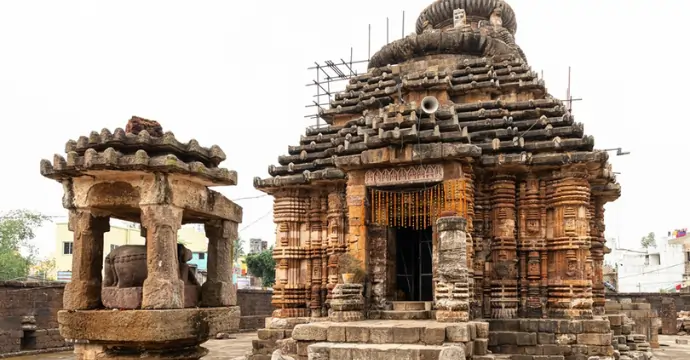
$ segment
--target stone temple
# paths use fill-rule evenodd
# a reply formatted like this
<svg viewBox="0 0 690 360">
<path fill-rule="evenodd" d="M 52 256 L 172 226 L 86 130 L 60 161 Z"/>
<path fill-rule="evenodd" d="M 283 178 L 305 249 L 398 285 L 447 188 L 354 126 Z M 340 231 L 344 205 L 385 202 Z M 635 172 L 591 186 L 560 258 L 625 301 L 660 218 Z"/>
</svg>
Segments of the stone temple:
<svg viewBox="0 0 690 360">
<path fill-rule="evenodd" d="M 515 40 L 517 18 L 512 8 L 502 0 L 436 0 L 418 16 L 416 33 L 382 47 L 370 60 L 367 73 L 355 76 L 319 115 L 329 126 L 307 129 L 306 134 L 268 169 L 271 177 L 254 179 L 255 188 L 274 196 L 276 281 L 273 300 L 274 312 L 254 344 L 252 359 L 268 359 L 275 349 L 302 359 L 455 358 L 459 351 L 470 360 L 501 358 L 540 360 L 605 358 L 614 356 L 610 323 L 604 315 L 604 205 L 622 194 L 605 152 L 595 149 L 594 138 L 587 134 L 562 101 L 551 96 Z M 338 259 L 345 252 L 360 260 L 367 275 L 364 284 L 344 284 L 338 272 Z"/>
</svg>

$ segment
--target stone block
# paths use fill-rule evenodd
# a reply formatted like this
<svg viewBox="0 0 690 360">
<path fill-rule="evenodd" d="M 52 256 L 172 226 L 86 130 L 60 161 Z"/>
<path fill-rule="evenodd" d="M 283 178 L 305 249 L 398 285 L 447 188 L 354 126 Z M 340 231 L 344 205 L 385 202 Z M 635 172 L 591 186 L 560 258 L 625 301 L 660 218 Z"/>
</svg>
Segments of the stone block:
<svg viewBox="0 0 690 360">
<path fill-rule="evenodd" d="M 541 322 L 537 319 L 521 319 L 520 322 L 520 327 L 519 331 L 526 332 L 538 332 L 539 330 L 539 322 Z"/>
<path fill-rule="evenodd" d="M 355 343 L 368 343 L 370 340 L 370 332 L 369 328 L 361 326 L 347 326 L 345 328 L 346 338 L 346 342 Z"/>
<path fill-rule="evenodd" d="M 519 333 L 508 331 L 491 331 L 489 337 L 489 345 L 517 345 L 517 334 Z"/>
<path fill-rule="evenodd" d="M 332 324 L 327 328 L 327 341 L 330 342 L 346 342 L 346 328 L 343 326 Z"/>
<path fill-rule="evenodd" d="M 611 345 L 612 339 L 612 333 L 603 334 L 589 333 L 585 334 L 578 334 L 577 339 L 577 343 L 583 345 Z"/>
<path fill-rule="evenodd" d="M 555 344 L 555 334 L 551 333 L 538 333 L 538 337 L 537 340 L 538 344 Z"/>
<path fill-rule="evenodd" d="M 583 332 L 583 325 L 581 321 L 577 320 L 556 320 L 557 327 L 556 329 L 556 333 L 569 334 L 579 334 Z"/>
<path fill-rule="evenodd" d="M 556 334 L 555 337 L 555 344 L 560 345 L 571 345 L 577 343 L 577 335 L 575 334 Z"/>
<path fill-rule="evenodd" d="M 338 346 L 331 348 L 330 353 L 330 359 L 339 360 L 337 359 L 347 360 L 351 360 L 352 358 L 352 348 L 348 347 L 336 347 Z"/>
<path fill-rule="evenodd" d="M 421 340 L 424 344 L 429 345 L 441 345 L 445 342 L 446 336 L 446 331 L 445 326 L 431 326 L 431 325 L 422 329 Z"/>
<path fill-rule="evenodd" d="M 319 360 L 329 360 L 330 356 L 330 347 L 326 344 L 321 343 L 317 343 L 312 345 L 307 348 L 307 353 L 308 359 Z"/>
<path fill-rule="evenodd" d="M 537 345 L 537 334 L 535 333 L 531 333 L 519 332 L 521 333 L 516 333 L 516 344 L 520 346 L 528 346 Z"/>
<path fill-rule="evenodd" d="M 397 326 L 392 328 L 393 338 L 393 342 L 399 344 L 412 344 L 420 342 L 420 328 L 418 327 Z"/>
<path fill-rule="evenodd" d="M 488 339 L 481 339 L 479 338 L 474 340 L 474 344 L 473 351 L 475 356 L 478 355 L 486 355 L 488 352 Z"/>
<path fill-rule="evenodd" d="M 533 355 L 517 354 L 511 356 L 511 360 L 533 360 Z"/>
<path fill-rule="evenodd" d="M 489 321 L 491 331 L 498 331 L 511 332 L 509 331 L 516 332 L 521 331 L 521 320 L 517 319 L 493 319 Z"/>
<path fill-rule="evenodd" d="M 614 351 L 613 347 L 609 345 L 607 346 L 598 346 L 594 345 L 596 346 L 588 346 L 588 350 L 587 355 L 592 356 L 600 356 L 605 357 L 614 356 L 613 351 Z"/>
<path fill-rule="evenodd" d="M 450 347 L 446 347 L 441 350 L 439 354 L 438 360 L 448 360 L 465 359 L 466 354 L 462 348 L 456 346 L 452 346 Z"/>
<path fill-rule="evenodd" d="M 308 348 L 311 344 L 312 345 L 317 343 L 313 341 L 298 341 L 297 344 L 297 350 L 296 354 L 299 356 L 308 356 Z"/>
<path fill-rule="evenodd" d="M 542 355 L 564 355 L 570 351 L 570 347 L 566 345 L 560 345 L 547 344 L 543 345 L 537 345 L 537 346 L 540 350 L 537 351 Z"/>
<path fill-rule="evenodd" d="M 292 336 L 295 340 L 304 341 L 327 341 L 328 327 L 317 323 L 312 324 L 300 324 L 294 327 L 292 332 Z"/>
<path fill-rule="evenodd" d="M 450 342 L 466 342 L 470 341 L 470 334 L 468 328 L 468 323 L 457 323 L 459 324 L 454 324 L 450 326 L 446 327 L 446 339 Z"/>
<path fill-rule="evenodd" d="M 487 322 L 473 322 L 474 325 L 476 329 L 476 334 L 477 338 L 479 338 L 488 339 L 489 335 L 489 323 Z"/>
<path fill-rule="evenodd" d="M 275 341 L 280 340 L 285 338 L 285 330 L 277 329 L 260 329 L 257 333 L 257 337 L 261 340 L 270 340 Z"/>
<path fill-rule="evenodd" d="M 623 323 L 623 315 L 617 314 L 613 314 L 605 316 L 608 318 L 611 327 L 617 326 L 621 326 Z"/>
<path fill-rule="evenodd" d="M 539 327 L 538 332 L 553 333 L 555 333 L 557 328 L 557 320 L 546 319 L 545 320 L 539 321 L 538 324 Z"/>
<path fill-rule="evenodd" d="M 281 350 L 282 353 L 287 354 L 296 354 L 297 352 L 297 345 L 298 341 L 294 339 L 290 338 L 285 339 L 276 341 L 276 348 L 280 350 Z"/>
<path fill-rule="evenodd" d="M 464 345 L 460 347 L 463 347 L 466 354 L 466 356 L 471 357 L 474 353 L 474 342 L 472 341 L 468 341 L 470 342 L 463 343 L 459 343 L 458 346 L 462 345 Z"/>
<path fill-rule="evenodd" d="M 582 320 L 583 333 L 611 333 L 610 322 L 606 320 Z"/>
<path fill-rule="evenodd" d="M 370 343 L 375 344 L 386 344 L 393 343 L 393 332 L 392 328 L 379 328 L 373 327 L 369 329 L 369 335 Z"/>
<path fill-rule="evenodd" d="M 469 333 L 470 341 L 474 340 L 477 338 L 477 334 L 476 323 L 474 322 L 469 322 L 468 325 L 468 329 Z"/>
</svg>

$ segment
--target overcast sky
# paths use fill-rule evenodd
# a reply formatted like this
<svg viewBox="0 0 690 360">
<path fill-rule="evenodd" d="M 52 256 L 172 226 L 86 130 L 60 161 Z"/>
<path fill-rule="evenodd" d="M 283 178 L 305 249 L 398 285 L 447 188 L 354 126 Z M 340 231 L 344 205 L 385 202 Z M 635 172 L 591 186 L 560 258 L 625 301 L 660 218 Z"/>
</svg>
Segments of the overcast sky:
<svg viewBox="0 0 690 360">
<path fill-rule="evenodd" d="M 196 138 L 202 146 L 220 145 L 229 157 L 223 165 L 239 172 L 239 186 L 220 189 L 228 198 L 262 195 L 252 187 L 253 176 L 267 177 L 267 167 L 287 152 L 287 145 L 295 145 L 309 122 L 302 118 L 315 88 L 304 87 L 316 74 L 305 69 L 316 61 L 348 59 L 353 46 L 355 59 L 367 58 L 367 26 L 372 25 L 372 53 L 386 42 L 386 17 L 390 17 L 390 40 L 402 37 L 402 11 L 406 12 L 404 33 L 412 33 L 418 13 L 432 0 L 373 0 L 153 1 L 47 1 L 3 0 L 0 4 L 0 112 L 3 127 L 0 149 L 5 154 L 0 192 L 0 211 L 26 207 L 53 216 L 63 215 L 60 184 L 39 176 L 39 160 L 63 152 L 65 141 L 106 128 L 124 127 L 131 115 L 154 119 L 183 140 Z M 595 136 L 597 148 L 622 147 L 633 154 L 611 159 L 623 188 L 623 196 L 606 210 L 607 237 L 619 237 L 623 245 L 636 246 L 643 235 L 652 230 L 664 235 L 668 230 L 686 226 L 687 177 L 678 176 L 686 170 L 687 153 L 684 138 L 690 128 L 686 113 L 688 73 L 684 68 L 685 36 L 690 2 L 682 0 L 642 1 L 616 0 L 509 0 L 519 19 L 516 40 L 524 50 L 534 70 L 543 72 L 550 93 L 562 99 L 566 94 L 568 66 L 572 66 L 572 96 L 585 99 L 574 104 L 575 120 L 584 123 L 586 132 Z M 275 240 L 271 197 L 240 201 L 244 209 L 242 238 L 262 237 L 271 243 Z M 42 229 L 37 240 L 45 255 L 55 250 L 53 226 Z"/>
</svg>

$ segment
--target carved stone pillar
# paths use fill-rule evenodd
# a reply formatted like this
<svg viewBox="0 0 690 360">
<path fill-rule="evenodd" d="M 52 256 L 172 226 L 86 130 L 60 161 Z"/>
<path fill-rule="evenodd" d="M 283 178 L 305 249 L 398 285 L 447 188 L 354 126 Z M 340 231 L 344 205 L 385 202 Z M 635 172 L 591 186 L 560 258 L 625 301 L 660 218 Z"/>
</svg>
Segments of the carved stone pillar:
<svg viewBox="0 0 690 360">
<path fill-rule="evenodd" d="M 205 232 L 208 239 L 208 273 L 206 282 L 202 286 L 202 299 L 201 303 L 203 307 L 214 307 L 233 306 L 237 303 L 235 290 L 232 281 L 232 271 L 234 254 L 234 243 L 238 236 L 238 224 L 234 222 L 215 220 L 205 223 Z"/>
<path fill-rule="evenodd" d="M 591 272 L 590 253 L 590 235 L 588 214 L 588 208 L 590 200 L 590 187 L 586 168 L 574 166 L 555 174 L 552 182 L 547 188 L 547 217 L 552 219 L 547 221 L 548 277 L 548 311 L 549 317 L 560 318 L 592 318 L 592 283 L 587 273 Z"/>
<path fill-rule="evenodd" d="M 438 246 L 433 250 L 438 255 L 433 258 L 437 261 L 434 274 L 434 296 L 436 312 L 436 320 L 442 322 L 458 322 L 469 321 L 469 279 L 466 255 L 467 257 L 466 230 L 467 224 L 465 218 L 454 216 L 452 217 L 442 217 L 437 220 L 436 228 L 438 241 Z"/>
<path fill-rule="evenodd" d="M 605 234 L 604 211 L 604 201 L 600 198 L 591 198 L 589 210 L 590 222 L 591 244 L 591 252 L 593 272 L 592 276 L 593 302 L 593 315 L 604 315 L 605 293 L 603 268 L 605 252 Z"/>
<path fill-rule="evenodd" d="M 331 293 L 334 288 L 339 281 L 337 270 L 337 260 L 339 255 L 347 251 L 347 246 L 345 232 L 345 194 L 342 188 L 330 192 L 328 196 L 327 233 L 327 258 L 324 257 L 322 266 L 323 272 L 323 277 L 326 277 L 327 285 L 327 299 L 330 299 Z"/>
<path fill-rule="evenodd" d="M 484 314 L 484 294 L 485 282 L 488 287 L 489 294 L 486 296 L 487 306 L 490 295 L 490 281 L 485 281 L 485 271 L 486 259 L 490 252 L 490 246 L 489 239 L 486 235 L 488 227 L 488 219 L 490 215 L 490 199 L 487 195 L 484 184 L 480 181 L 475 188 L 474 205 L 474 233 L 473 237 L 474 253 L 474 261 L 473 265 L 474 271 L 474 297 L 471 304 L 471 318 L 481 318 Z"/>
<path fill-rule="evenodd" d="M 184 307 L 184 283 L 180 280 L 179 273 L 177 249 L 177 232 L 181 225 L 183 210 L 171 205 L 141 205 L 141 223 L 147 230 L 146 246 L 147 254 L 147 277 L 143 284 L 142 309 L 175 309 Z"/>
<path fill-rule="evenodd" d="M 323 226 L 327 209 L 327 205 L 323 194 L 320 190 L 312 193 L 308 215 L 309 225 L 309 233 L 308 254 L 309 258 L 307 262 L 307 283 L 308 293 L 310 301 L 308 305 L 311 310 L 311 317 L 321 317 L 322 313 L 321 309 L 322 305 L 321 290 L 326 285 L 322 283 L 322 259 L 325 252 L 325 246 Z"/>
<path fill-rule="evenodd" d="M 468 280 L 470 299 L 470 303 L 473 303 L 475 298 L 475 292 L 474 259 L 475 248 L 473 235 L 474 231 L 475 203 L 475 178 L 474 171 L 471 164 L 463 164 L 462 168 L 464 181 L 462 197 L 462 201 L 464 201 L 466 221 L 467 223 L 466 233 L 467 257 Z"/>
<path fill-rule="evenodd" d="M 308 202 L 307 196 L 297 189 L 289 189 L 275 195 L 274 206 L 274 220 L 277 225 L 277 238 L 273 253 L 276 264 L 276 281 L 272 303 L 277 309 L 273 312 L 273 317 L 305 317 L 310 315 L 310 311 L 307 307 L 307 297 L 306 276 L 302 276 L 301 267 L 302 263 L 306 258 L 306 251 L 301 245 L 301 239 L 302 225 L 306 220 Z"/>
<path fill-rule="evenodd" d="M 109 217 L 95 217 L 88 209 L 72 209 L 69 213 L 69 219 L 68 228 L 73 232 L 72 279 L 65 287 L 63 302 L 63 308 L 67 310 L 81 310 L 96 309 L 101 306 L 101 292 L 104 233 L 109 231 Z"/>
<path fill-rule="evenodd" d="M 517 314 L 518 303 L 517 272 L 517 260 L 515 232 L 515 200 L 516 190 L 515 177 L 510 175 L 495 175 L 491 182 L 492 224 L 492 238 L 491 255 L 492 259 L 491 284 L 491 318 L 514 318 Z"/>
<path fill-rule="evenodd" d="M 365 269 L 368 263 L 367 258 L 366 223 L 366 187 L 364 184 L 364 175 L 360 172 L 348 173 L 347 196 L 348 222 L 349 230 L 347 236 L 347 241 L 348 251 L 354 256 L 361 261 Z"/>
<path fill-rule="evenodd" d="M 520 250 L 519 254 L 520 262 L 520 316 L 534 318 L 542 318 L 541 279 L 541 254 L 545 249 L 546 226 L 545 215 L 545 207 L 543 202 L 542 191 L 545 187 L 545 183 L 533 175 L 529 175 L 520 185 L 518 214 L 519 222 L 519 240 Z"/>
</svg>

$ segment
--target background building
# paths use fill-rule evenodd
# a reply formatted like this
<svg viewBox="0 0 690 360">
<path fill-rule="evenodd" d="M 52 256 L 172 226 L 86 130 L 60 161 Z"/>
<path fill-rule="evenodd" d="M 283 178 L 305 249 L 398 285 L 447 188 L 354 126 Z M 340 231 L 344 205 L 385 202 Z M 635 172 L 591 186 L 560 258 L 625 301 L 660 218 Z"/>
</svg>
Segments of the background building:
<svg viewBox="0 0 690 360">
<path fill-rule="evenodd" d="M 70 281 L 72 269 L 73 233 L 68 230 L 68 226 L 66 222 L 56 223 L 55 253 L 54 256 L 56 268 L 53 274 L 58 281 Z M 140 236 L 140 230 L 137 224 L 129 224 L 122 222 L 111 221 L 110 231 L 105 233 L 104 244 L 104 259 L 107 254 L 115 248 L 122 245 L 141 245 L 145 244 L 145 239 Z M 183 226 L 178 232 L 178 241 L 182 243 L 193 252 L 193 258 L 189 263 L 197 266 L 197 270 L 201 271 L 205 271 L 207 267 L 207 247 L 208 241 L 203 230 L 193 226 Z"/>
<path fill-rule="evenodd" d="M 684 287 L 688 285 L 683 278 L 686 270 L 686 264 L 689 256 L 684 249 L 682 238 L 672 238 L 666 237 L 657 241 L 657 246 L 646 249 L 629 249 L 619 247 L 616 240 L 610 240 L 606 243 L 612 245 L 611 252 L 605 256 L 605 264 L 611 270 L 610 275 L 615 274 L 618 279 L 610 279 L 610 283 L 615 283 L 618 292 L 645 292 L 676 291 L 678 287 Z"/>
<path fill-rule="evenodd" d="M 250 249 L 249 253 L 252 254 L 261 252 L 265 250 L 267 250 L 268 246 L 267 241 L 263 241 L 262 239 L 254 238 L 255 239 L 250 239 Z"/>
</svg>

